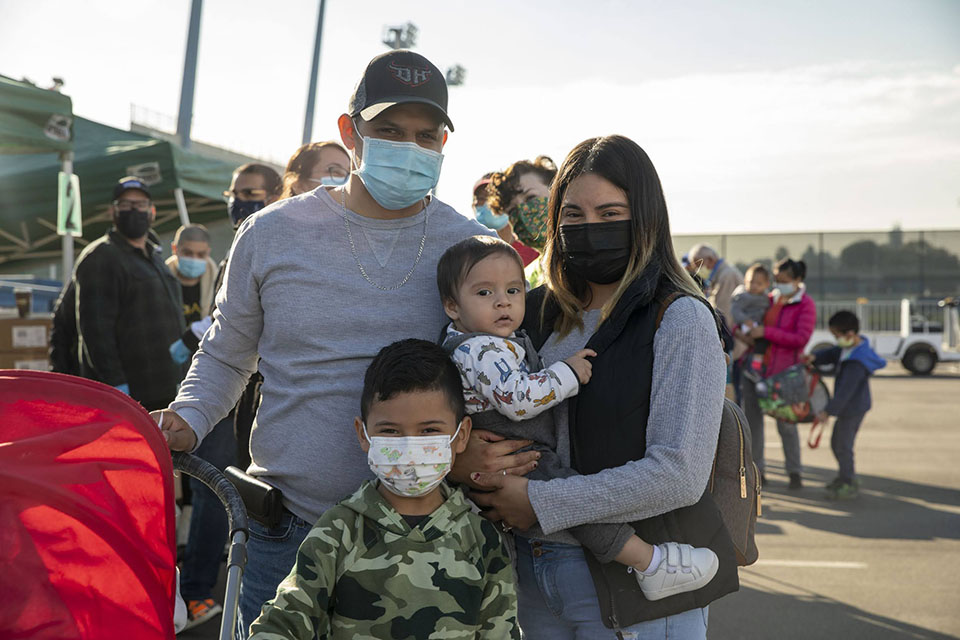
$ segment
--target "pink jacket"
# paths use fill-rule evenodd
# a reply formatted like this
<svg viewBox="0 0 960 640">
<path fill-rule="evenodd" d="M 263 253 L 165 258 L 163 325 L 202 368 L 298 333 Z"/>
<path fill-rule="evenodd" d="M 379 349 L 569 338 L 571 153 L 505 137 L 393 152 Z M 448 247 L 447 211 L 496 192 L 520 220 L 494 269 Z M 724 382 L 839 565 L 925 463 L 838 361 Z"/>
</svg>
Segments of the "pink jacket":
<svg viewBox="0 0 960 640">
<path fill-rule="evenodd" d="M 804 289 L 801 297 L 794 295 L 782 308 L 773 324 L 764 324 L 764 338 L 770 343 L 764 359 L 766 364 L 766 376 L 772 376 L 798 363 L 803 351 L 813 332 L 816 322 L 816 305 Z M 775 296 L 771 296 L 771 304 L 776 302 Z"/>
</svg>

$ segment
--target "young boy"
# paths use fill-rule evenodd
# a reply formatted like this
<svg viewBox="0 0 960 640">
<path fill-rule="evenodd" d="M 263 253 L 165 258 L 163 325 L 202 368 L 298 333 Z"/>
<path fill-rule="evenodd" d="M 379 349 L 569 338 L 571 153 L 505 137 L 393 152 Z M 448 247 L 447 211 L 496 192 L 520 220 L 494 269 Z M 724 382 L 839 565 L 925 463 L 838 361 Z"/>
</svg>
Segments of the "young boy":
<svg viewBox="0 0 960 640">
<path fill-rule="evenodd" d="M 731 300 L 731 314 L 734 325 L 739 332 L 746 334 L 755 327 L 763 323 L 763 318 L 770 306 L 770 300 L 767 292 L 771 282 L 769 271 L 760 263 L 755 263 L 748 268 L 745 274 L 744 283 L 734 290 Z M 756 383 L 764 376 L 763 360 L 769 342 L 761 338 L 755 341 L 752 353 L 749 357 L 749 365 L 744 373 L 748 379 Z"/>
<path fill-rule="evenodd" d="M 251 626 L 251 639 L 376 638 L 519 638 L 516 595 L 512 567 L 495 526 L 475 514 L 460 489 L 453 490 L 443 481 L 455 457 L 466 448 L 472 421 L 466 414 L 457 370 L 441 347 L 429 342 L 410 338 L 382 348 L 365 373 L 360 416 L 354 420 L 357 437 L 378 480 L 364 483 L 355 494 L 324 513 L 301 544 L 294 568 Z"/>
<path fill-rule="evenodd" d="M 828 320 L 829 330 L 837 340 L 837 346 L 818 351 L 805 357 L 805 361 L 814 365 L 831 364 L 837 365 L 833 396 L 824 411 L 817 416 L 820 422 L 826 421 L 829 416 L 836 416 L 831 439 L 831 446 L 839 467 L 839 475 L 825 487 L 828 499 L 839 500 L 857 497 L 859 484 L 855 476 L 853 447 L 855 438 L 866 412 L 871 408 L 871 396 L 869 386 L 869 376 L 886 365 L 886 361 L 872 350 L 867 337 L 859 335 L 859 320 L 851 311 L 839 311 Z"/>
<path fill-rule="evenodd" d="M 445 252 L 438 264 L 438 288 L 446 312 L 452 321 L 444 332 L 443 345 L 459 369 L 468 413 L 473 417 L 472 424 L 509 438 L 533 440 L 541 456 L 537 468 L 527 477 L 542 480 L 576 475 L 575 471 L 565 466 L 556 452 L 557 443 L 550 409 L 578 392 L 580 385 L 590 381 L 592 364 L 585 358 L 597 355 L 587 348 L 567 359 L 544 368 L 528 337 L 516 333 L 525 316 L 525 294 L 523 264 L 517 252 L 502 240 L 477 235 L 457 243 Z M 618 561 L 633 571 L 648 601 L 700 588 L 714 577 L 719 563 L 713 551 L 670 542 L 655 547 L 640 539 L 630 525 L 597 524 L 575 527 L 569 532 L 602 562 Z M 690 568 L 667 565 L 668 547 L 672 558 L 689 552 L 692 562 Z"/>
</svg>

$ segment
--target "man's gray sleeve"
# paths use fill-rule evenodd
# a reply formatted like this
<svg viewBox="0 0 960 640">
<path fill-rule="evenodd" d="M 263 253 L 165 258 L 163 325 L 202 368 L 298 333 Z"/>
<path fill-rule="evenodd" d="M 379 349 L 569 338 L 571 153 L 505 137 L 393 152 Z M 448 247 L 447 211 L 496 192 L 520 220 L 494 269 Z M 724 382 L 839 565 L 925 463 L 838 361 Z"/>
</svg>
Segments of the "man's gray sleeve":
<svg viewBox="0 0 960 640">
<path fill-rule="evenodd" d="M 257 369 L 259 340 L 263 327 L 263 311 L 260 302 L 255 216 L 245 221 L 235 237 L 230 253 L 223 285 L 217 294 L 212 325 L 204 335 L 175 401 L 170 406 L 197 432 L 198 444 L 220 420 L 225 417 L 236 404 L 249 378 Z"/>
<path fill-rule="evenodd" d="M 726 365 L 712 314 L 701 302 L 688 297 L 676 301 L 668 308 L 654 341 L 654 362 L 650 410 L 647 428 L 647 446 L 644 458 L 594 474 L 547 481 L 529 481 L 528 496 L 544 533 L 549 534 L 585 523 L 634 522 L 696 503 L 706 487 L 716 447 L 723 405 Z"/>
</svg>

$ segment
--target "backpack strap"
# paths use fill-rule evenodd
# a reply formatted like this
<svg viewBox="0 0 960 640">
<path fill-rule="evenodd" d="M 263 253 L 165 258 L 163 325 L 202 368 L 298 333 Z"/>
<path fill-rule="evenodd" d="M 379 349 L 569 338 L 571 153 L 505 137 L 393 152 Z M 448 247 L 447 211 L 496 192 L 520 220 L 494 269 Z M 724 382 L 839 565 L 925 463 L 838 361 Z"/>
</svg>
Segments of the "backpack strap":
<svg viewBox="0 0 960 640">
<path fill-rule="evenodd" d="M 682 291 L 675 291 L 667 296 L 661 303 L 656 319 L 655 330 L 659 328 L 662 322 L 663 317 L 668 307 L 679 298 L 687 296 L 688 294 Z"/>
<path fill-rule="evenodd" d="M 682 297 L 691 295 L 682 291 L 675 291 L 664 298 L 658 311 L 655 326 L 655 331 L 659 329 L 664 315 L 671 304 Z M 696 299 L 703 303 L 708 309 L 714 318 L 720 341 L 722 346 L 724 341 L 724 325 L 717 313 L 708 301 L 704 298 L 696 297 Z M 725 352 L 725 358 L 728 366 L 730 362 L 730 354 Z"/>
</svg>

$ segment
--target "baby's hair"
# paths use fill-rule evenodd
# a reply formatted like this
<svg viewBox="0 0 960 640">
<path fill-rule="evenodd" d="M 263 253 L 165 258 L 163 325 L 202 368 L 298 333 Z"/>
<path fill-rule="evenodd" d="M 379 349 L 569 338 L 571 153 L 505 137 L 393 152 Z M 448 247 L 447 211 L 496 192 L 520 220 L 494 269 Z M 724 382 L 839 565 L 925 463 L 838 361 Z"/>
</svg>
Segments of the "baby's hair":
<svg viewBox="0 0 960 640">
<path fill-rule="evenodd" d="M 857 317 L 853 312 L 846 310 L 841 310 L 830 317 L 828 321 L 828 327 L 842 333 L 852 332 L 859 333 L 859 321 Z"/>
<path fill-rule="evenodd" d="M 456 419 L 460 421 L 465 416 L 465 405 L 462 385 L 458 368 L 443 348 L 435 343 L 418 339 L 405 339 L 391 344 L 381 349 L 366 370 L 361 400 L 361 417 L 365 422 L 373 402 L 388 400 L 400 393 L 431 391 L 443 392 Z"/>
<path fill-rule="evenodd" d="M 515 260 L 521 273 L 524 268 L 522 260 L 517 252 L 512 246 L 500 239 L 492 236 L 477 235 L 458 242 L 445 251 L 438 263 L 437 270 L 437 283 L 440 296 L 442 301 L 457 301 L 457 292 L 472 268 L 482 260 L 492 255 L 499 254 L 507 255 Z"/>
<path fill-rule="evenodd" d="M 764 278 L 769 282 L 771 282 L 771 278 L 769 270 L 761 263 L 757 262 L 749 266 L 746 271 L 746 275 L 752 274 L 755 276 L 760 276 Z"/>
</svg>

